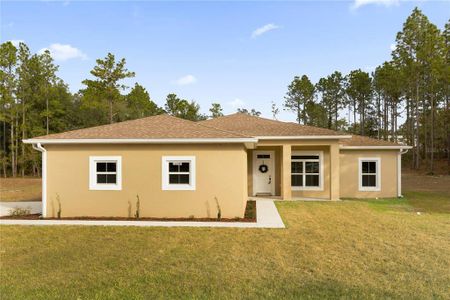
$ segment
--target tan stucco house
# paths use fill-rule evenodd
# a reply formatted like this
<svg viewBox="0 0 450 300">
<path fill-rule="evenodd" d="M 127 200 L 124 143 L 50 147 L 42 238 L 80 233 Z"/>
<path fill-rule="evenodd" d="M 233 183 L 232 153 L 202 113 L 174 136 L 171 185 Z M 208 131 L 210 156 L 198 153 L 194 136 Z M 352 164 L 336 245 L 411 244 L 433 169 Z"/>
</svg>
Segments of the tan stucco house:
<svg viewBox="0 0 450 300">
<path fill-rule="evenodd" d="M 247 200 L 251 197 L 269 197 L 282 200 L 301 199 L 323 199 L 393 197 L 401 196 L 401 154 L 410 147 L 376 139 L 346 134 L 331 130 L 266 119 L 238 113 L 200 122 L 194 122 L 165 115 L 161 115 L 101 126 L 48 135 L 24 140 L 43 153 L 43 185 L 42 200 L 44 217 L 55 217 L 59 209 L 63 217 L 89 216 L 98 217 L 128 217 L 139 195 L 141 216 L 169 218 L 180 217 L 216 217 L 218 202 L 224 218 L 243 217 Z"/>
</svg>

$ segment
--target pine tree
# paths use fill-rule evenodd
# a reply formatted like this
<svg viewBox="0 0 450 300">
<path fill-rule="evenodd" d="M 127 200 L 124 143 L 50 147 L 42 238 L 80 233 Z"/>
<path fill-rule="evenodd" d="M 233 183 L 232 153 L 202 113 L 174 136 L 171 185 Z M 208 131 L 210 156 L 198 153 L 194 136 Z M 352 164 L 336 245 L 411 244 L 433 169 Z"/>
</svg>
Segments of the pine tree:
<svg viewBox="0 0 450 300">
<path fill-rule="evenodd" d="M 343 107 L 345 102 L 344 83 L 344 79 L 341 73 L 336 71 L 325 78 L 321 78 L 316 85 L 316 89 L 321 95 L 321 99 L 320 103 L 325 109 L 327 116 L 328 121 L 327 124 L 327 128 L 338 130 L 338 124 L 339 112 Z"/>
<path fill-rule="evenodd" d="M 134 77 L 136 73 L 128 71 L 125 66 L 126 60 L 123 58 L 117 62 L 115 60 L 115 56 L 109 52 L 104 59 L 96 59 L 97 64 L 90 73 L 97 78 L 94 80 L 89 80 L 87 79 L 82 82 L 88 87 L 86 88 L 92 90 L 87 93 L 88 96 L 100 96 L 100 99 L 106 99 L 108 106 L 109 123 L 114 123 L 114 118 L 117 113 L 115 109 L 115 105 L 124 98 L 120 94 L 120 90 L 124 90 L 128 87 L 120 82 L 121 80 Z"/>
<path fill-rule="evenodd" d="M 223 110 L 220 104 L 221 103 L 212 103 L 211 108 L 209 110 L 210 114 L 211 113 L 210 117 L 212 118 L 216 118 L 222 116 L 223 116 Z"/>
<path fill-rule="evenodd" d="M 295 75 L 294 79 L 288 87 L 288 92 L 286 93 L 284 107 L 288 110 L 293 112 L 296 114 L 298 123 L 302 123 L 306 126 L 308 118 L 306 107 L 309 102 L 313 101 L 315 92 L 315 88 L 314 86 L 306 75 L 304 75 L 301 78 Z"/>
</svg>

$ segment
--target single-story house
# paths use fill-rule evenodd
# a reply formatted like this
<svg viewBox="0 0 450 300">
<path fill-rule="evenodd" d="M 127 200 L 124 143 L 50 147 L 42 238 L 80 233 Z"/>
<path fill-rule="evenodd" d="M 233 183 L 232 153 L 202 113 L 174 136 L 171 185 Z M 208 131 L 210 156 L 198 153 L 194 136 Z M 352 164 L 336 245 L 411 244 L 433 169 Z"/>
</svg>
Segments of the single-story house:
<svg viewBox="0 0 450 300">
<path fill-rule="evenodd" d="M 240 113 L 198 122 L 189 121 L 166 115 L 162 115 L 43 136 L 25 140 L 42 153 L 43 179 L 42 203 L 44 217 L 56 217 L 58 211 L 65 217 L 89 216 L 94 217 L 128 217 L 135 207 L 138 194 L 140 201 L 140 216 L 168 218 L 182 217 L 215 218 L 219 205 L 223 218 L 243 217 L 248 197 L 269 197 L 282 200 L 301 199 L 323 199 L 393 197 L 401 196 L 401 154 L 410 147 L 386 141 L 348 134 L 332 130 L 267 119 Z"/>
</svg>

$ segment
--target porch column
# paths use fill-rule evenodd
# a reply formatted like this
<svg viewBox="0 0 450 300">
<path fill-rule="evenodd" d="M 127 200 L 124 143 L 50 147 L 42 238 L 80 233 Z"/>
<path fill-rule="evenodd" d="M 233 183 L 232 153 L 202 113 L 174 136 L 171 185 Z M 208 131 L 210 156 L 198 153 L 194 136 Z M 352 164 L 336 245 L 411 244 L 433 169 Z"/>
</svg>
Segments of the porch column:
<svg viewBox="0 0 450 300">
<path fill-rule="evenodd" d="M 339 144 L 335 143 L 330 145 L 330 196 L 330 200 L 339 200 L 340 196 L 340 165 Z"/>
<path fill-rule="evenodd" d="M 281 195 L 284 200 L 292 199 L 291 176 L 291 145 L 282 145 L 282 152 L 281 175 Z"/>
</svg>

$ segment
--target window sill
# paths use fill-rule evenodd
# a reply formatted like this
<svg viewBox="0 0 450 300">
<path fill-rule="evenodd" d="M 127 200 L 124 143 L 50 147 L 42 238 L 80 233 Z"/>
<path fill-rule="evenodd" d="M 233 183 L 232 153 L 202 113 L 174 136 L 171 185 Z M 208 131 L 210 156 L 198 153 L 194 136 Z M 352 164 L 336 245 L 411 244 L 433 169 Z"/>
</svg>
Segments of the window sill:
<svg viewBox="0 0 450 300">
<path fill-rule="evenodd" d="M 291 187 L 291 190 L 294 191 L 324 191 L 323 187 Z"/>
<path fill-rule="evenodd" d="M 169 190 L 176 191 L 192 191 L 196 189 L 195 186 L 189 185 L 164 185 L 162 188 L 162 190 L 164 190 L 171 191 Z"/>
<path fill-rule="evenodd" d="M 122 190 L 121 186 L 116 184 L 112 185 L 112 184 L 110 185 L 96 185 L 90 186 L 89 190 L 94 191 L 99 191 L 116 190 Z"/>
<path fill-rule="evenodd" d="M 377 192 L 381 191 L 381 188 L 375 187 L 377 188 L 359 188 L 359 191 L 362 192 Z"/>
</svg>

